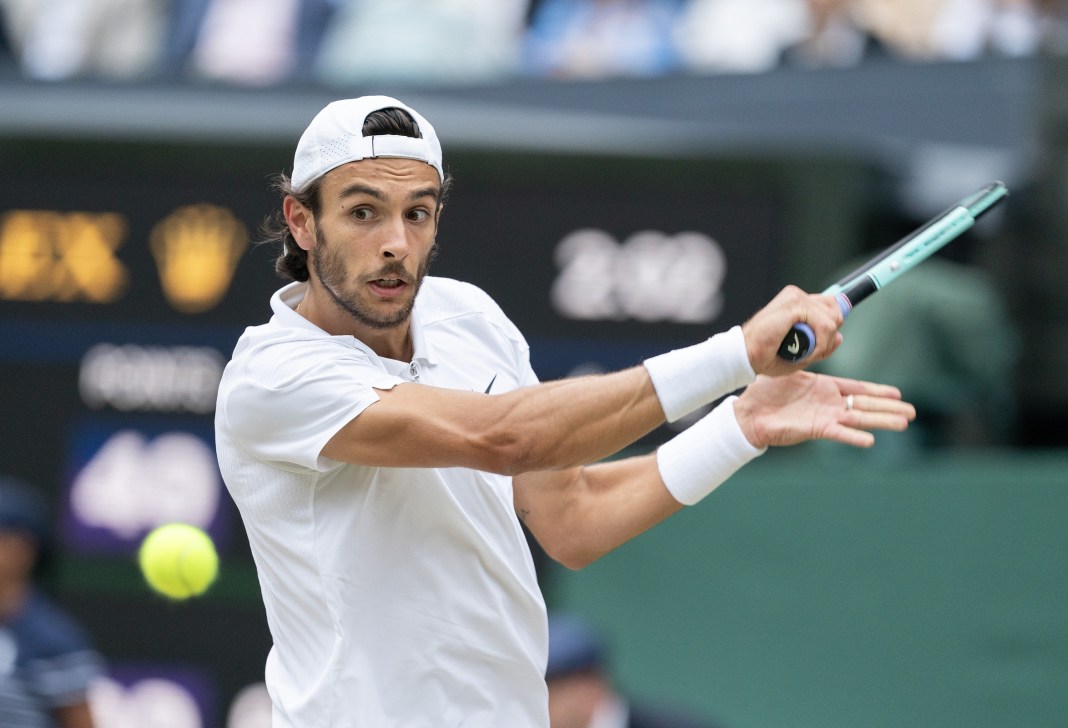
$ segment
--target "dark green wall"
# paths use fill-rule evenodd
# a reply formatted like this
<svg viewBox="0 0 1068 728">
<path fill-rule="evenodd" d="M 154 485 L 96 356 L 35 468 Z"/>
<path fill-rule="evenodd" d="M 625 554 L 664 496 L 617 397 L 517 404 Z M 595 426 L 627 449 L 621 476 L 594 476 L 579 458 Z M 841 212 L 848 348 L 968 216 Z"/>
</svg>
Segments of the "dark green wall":
<svg viewBox="0 0 1068 728">
<path fill-rule="evenodd" d="M 716 717 L 726 728 L 900 726 L 1056 726 L 1068 720 L 1068 453 L 962 452 L 902 458 L 892 446 L 858 455 L 833 447 L 808 446 L 797 452 L 773 451 L 748 467 L 708 498 L 581 572 L 553 572 L 551 603 L 583 613 L 603 626 L 614 649 L 617 679 L 638 696 L 679 703 Z"/>
</svg>

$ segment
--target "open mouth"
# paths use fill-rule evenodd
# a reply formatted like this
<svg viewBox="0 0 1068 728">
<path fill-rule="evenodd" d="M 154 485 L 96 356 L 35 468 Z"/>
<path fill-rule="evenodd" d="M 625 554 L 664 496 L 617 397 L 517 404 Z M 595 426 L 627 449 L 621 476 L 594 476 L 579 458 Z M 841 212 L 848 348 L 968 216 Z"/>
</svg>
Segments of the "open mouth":
<svg viewBox="0 0 1068 728">
<path fill-rule="evenodd" d="M 403 295 L 409 284 L 406 279 L 394 277 L 386 277 L 370 280 L 370 286 L 376 295 L 387 298 Z"/>
</svg>

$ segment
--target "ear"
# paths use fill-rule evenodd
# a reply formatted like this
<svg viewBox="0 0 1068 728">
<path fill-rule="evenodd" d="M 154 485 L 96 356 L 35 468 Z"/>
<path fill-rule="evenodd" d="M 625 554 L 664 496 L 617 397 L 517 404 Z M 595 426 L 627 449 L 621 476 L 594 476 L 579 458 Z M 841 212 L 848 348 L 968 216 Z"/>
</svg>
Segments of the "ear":
<svg viewBox="0 0 1068 728">
<path fill-rule="evenodd" d="M 289 228 L 297 244 L 305 251 L 310 250 L 315 247 L 315 220 L 311 211 L 292 196 L 286 196 L 283 201 L 283 212 Z"/>
</svg>

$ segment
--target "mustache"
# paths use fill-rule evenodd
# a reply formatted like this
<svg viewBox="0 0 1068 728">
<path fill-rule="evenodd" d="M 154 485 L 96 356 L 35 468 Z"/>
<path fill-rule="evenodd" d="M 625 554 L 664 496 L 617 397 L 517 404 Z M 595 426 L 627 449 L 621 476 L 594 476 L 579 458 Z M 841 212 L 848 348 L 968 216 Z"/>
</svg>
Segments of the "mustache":
<svg viewBox="0 0 1068 728">
<path fill-rule="evenodd" d="M 413 284 L 413 277 L 408 273 L 401 262 L 396 262 L 388 263 L 374 273 L 365 277 L 364 282 L 369 282 L 385 278 L 395 278 L 402 281 L 407 284 Z M 427 258 L 418 274 L 419 278 L 425 275 L 430 263 L 438 256 L 439 250 L 439 244 L 435 241 L 432 245 Z"/>
<path fill-rule="evenodd" d="M 412 278 L 404 268 L 401 263 L 397 262 L 387 264 L 374 273 L 368 275 L 364 278 L 368 282 L 388 278 L 395 278 L 407 284 L 412 283 Z"/>
</svg>

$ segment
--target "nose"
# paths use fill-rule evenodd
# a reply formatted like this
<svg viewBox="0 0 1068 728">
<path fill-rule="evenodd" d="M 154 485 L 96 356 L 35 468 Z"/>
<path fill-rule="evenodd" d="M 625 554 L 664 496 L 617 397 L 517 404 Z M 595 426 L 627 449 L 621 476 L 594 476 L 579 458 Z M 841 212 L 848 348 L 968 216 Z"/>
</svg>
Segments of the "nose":
<svg viewBox="0 0 1068 728">
<path fill-rule="evenodd" d="M 383 237 L 380 244 L 380 253 L 383 258 L 401 260 L 408 255 L 410 247 L 407 235 L 407 230 L 403 219 L 397 218 L 383 228 Z"/>
</svg>

